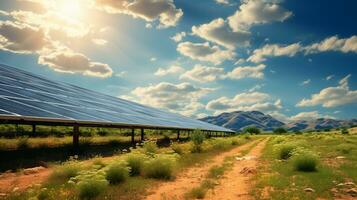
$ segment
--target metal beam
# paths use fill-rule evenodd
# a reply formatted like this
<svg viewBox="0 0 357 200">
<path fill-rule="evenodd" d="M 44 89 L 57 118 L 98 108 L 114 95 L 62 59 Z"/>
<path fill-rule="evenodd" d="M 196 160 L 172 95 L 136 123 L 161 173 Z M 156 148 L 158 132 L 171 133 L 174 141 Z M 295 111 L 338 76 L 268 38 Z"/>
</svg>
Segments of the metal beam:
<svg viewBox="0 0 357 200">
<path fill-rule="evenodd" d="M 132 129 L 131 137 L 131 141 L 132 145 L 135 145 L 135 129 Z"/>
<path fill-rule="evenodd" d="M 73 146 L 76 151 L 79 149 L 79 136 L 80 134 L 79 127 L 80 126 L 76 125 L 74 126 L 73 127 Z"/>
<path fill-rule="evenodd" d="M 145 129 L 141 128 L 141 141 L 144 141 L 144 130 Z"/>
</svg>

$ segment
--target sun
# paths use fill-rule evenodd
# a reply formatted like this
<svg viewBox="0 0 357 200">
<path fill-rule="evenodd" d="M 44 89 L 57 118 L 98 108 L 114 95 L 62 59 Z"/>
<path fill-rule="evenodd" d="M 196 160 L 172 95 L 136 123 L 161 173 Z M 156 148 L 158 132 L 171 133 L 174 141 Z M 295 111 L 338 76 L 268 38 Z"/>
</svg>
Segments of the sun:
<svg viewBox="0 0 357 200">
<path fill-rule="evenodd" d="M 62 15 L 64 15 L 63 17 L 71 18 L 76 19 L 80 18 L 83 13 L 81 5 L 79 0 L 58 0 L 60 1 L 56 1 L 56 8 L 58 12 Z"/>
</svg>

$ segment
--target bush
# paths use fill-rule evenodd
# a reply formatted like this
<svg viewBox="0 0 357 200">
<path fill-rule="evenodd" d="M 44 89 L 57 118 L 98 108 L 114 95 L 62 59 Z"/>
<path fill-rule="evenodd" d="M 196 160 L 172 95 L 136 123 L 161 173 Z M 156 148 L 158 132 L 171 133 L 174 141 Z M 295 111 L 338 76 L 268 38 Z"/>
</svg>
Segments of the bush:
<svg viewBox="0 0 357 200">
<path fill-rule="evenodd" d="M 341 134 L 349 134 L 349 131 L 345 128 L 344 127 L 341 131 Z"/>
<path fill-rule="evenodd" d="M 198 153 L 202 151 L 202 145 L 204 141 L 205 137 L 203 133 L 199 130 L 195 130 L 193 134 L 192 135 L 191 139 L 193 142 L 193 148 L 192 146 L 191 152 L 196 153 Z"/>
<path fill-rule="evenodd" d="M 106 181 L 93 179 L 88 179 L 88 180 L 80 182 L 78 185 L 78 187 L 79 195 L 80 199 L 93 199 L 101 194 L 105 189 L 108 183 Z"/>
<path fill-rule="evenodd" d="M 283 159 L 284 160 L 288 159 L 293 155 L 293 151 L 298 147 L 296 146 L 295 145 L 286 143 L 287 144 L 283 144 L 279 145 L 278 151 L 278 155 L 279 159 Z"/>
<path fill-rule="evenodd" d="M 139 175 L 142 171 L 142 169 L 144 165 L 145 160 L 147 160 L 147 158 L 144 154 L 132 152 L 128 154 L 126 160 L 131 170 L 130 169 L 130 173 L 132 176 Z"/>
<path fill-rule="evenodd" d="M 349 154 L 353 149 L 354 145 L 348 144 L 341 144 L 337 146 L 336 149 L 344 154 Z"/>
<path fill-rule="evenodd" d="M 189 194 L 190 197 L 194 199 L 203 199 L 205 197 L 206 193 L 207 190 L 205 188 L 201 187 L 194 187 L 196 188 L 192 188 Z"/>
<path fill-rule="evenodd" d="M 164 179 L 169 179 L 173 178 L 174 174 L 174 171 L 177 164 L 177 160 L 176 156 L 168 155 L 157 155 L 153 158 L 152 158 L 145 162 L 143 170 L 143 174 L 147 177 L 149 178 Z"/>
<path fill-rule="evenodd" d="M 106 165 L 103 161 L 101 157 L 95 157 L 93 160 L 93 165 L 96 165 L 100 167 L 101 168 L 105 167 Z"/>
<path fill-rule="evenodd" d="M 305 150 L 303 151 L 297 152 L 293 157 L 293 164 L 294 166 L 297 171 L 310 172 L 318 170 L 316 168 L 316 167 L 318 163 L 318 157 L 314 154 Z"/>
<path fill-rule="evenodd" d="M 17 148 L 20 149 L 25 149 L 29 147 L 28 141 L 29 139 L 29 137 L 22 137 L 18 139 L 17 144 Z"/>
<path fill-rule="evenodd" d="M 68 162 L 59 167 L 54 170 L 50 177 L 51 179 L 56 181 L 61 180 L 67 181 L 69 179 L 78 175 L 81 169 L 81 168 L 78 162 L 76 161 L 68 161 Z"/>
<path fill-rule="evenodd" d="M 215 140 L 211 140 L 212 145 L 213 149 L 219 150 L 223 150 L 229 148 L 231 145 L 230 141 L 226 139 L 213 139 Z"/>
<path fill-rule="evenodd" d="M 175 143 L 171 145 L 171 149 L 176 153 L 180 155 L 184 154 L 184 150 L 180 144 Z"/>
<path fill-rule="evenodd" d="M 280 134 L 287 133 L 287 130 L 281 127 L 279 128 L 277 128 L 272 131 L 276 134 Z"/>
<path fill-rule="evenodd" d="M 239 139 L 232 139 L 231 141 L 231 145 L 235 146 L 240 144 L 241 143 L 237 140 Z"/>
<path fill-rule="evenodd" d="M 153 154 L 157 153 L 158 149 L 158 148 L 155 142 L 153 142 L 147 141 L 149 142 L 144 142 L 143 147 L 143 148 L 145 152 L 145 153 L 149 154 Z"/>
<path fill-rule="evenodd" d="M 105 175 L 106 180 L 108 180 L 110 184 L 116 184 L 120 183 L 124 181 L 128 178 L 130 172 L 130 168 L 128 167 L 127 167 L 126 163 L 122 162 L 118 162 L 118 163 L 111 164 L 108 168 L 106 172 L 106 177 Z"/>
<path fill-rule="evenodd" d="M 261 132 L 262 131 L 258 128 L 254 126 L 250 126 L 252 127 L 248 127 L 244 128 L 244 132 L 246 133 L 255 134 L 260 134 Z"/>
</svg>

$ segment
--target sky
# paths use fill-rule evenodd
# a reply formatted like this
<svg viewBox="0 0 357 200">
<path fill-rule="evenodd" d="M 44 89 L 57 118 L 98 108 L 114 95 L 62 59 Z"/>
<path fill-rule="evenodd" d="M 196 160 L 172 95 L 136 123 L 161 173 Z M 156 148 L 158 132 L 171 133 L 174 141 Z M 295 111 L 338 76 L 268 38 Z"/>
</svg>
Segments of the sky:
<svg viewBox="0 0 357 200">
<path fill-rule="evenodd" d="M 312 0 L 308 1 L 294 0 L 197 0 L 193 1 L 179 0 L 0 0 L 0 63 L 16 67 L 55 80 L 69 83 L 104 93 L 195 118 L 199 118 L 237 110 L 246 111 L 259 110 L 285 122 L 323 118 L 349 119 L 357 117 L 357 37 L 356 14 L 357 0 Z"/>
</svg>

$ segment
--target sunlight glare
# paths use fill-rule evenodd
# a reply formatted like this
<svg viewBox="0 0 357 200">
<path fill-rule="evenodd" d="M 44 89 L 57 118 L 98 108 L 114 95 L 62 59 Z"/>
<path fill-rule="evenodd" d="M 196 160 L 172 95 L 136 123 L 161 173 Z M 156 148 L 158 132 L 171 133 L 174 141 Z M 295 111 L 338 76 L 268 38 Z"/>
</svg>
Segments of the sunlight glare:
<svg viewBox="0 0 357 200">
<path fill-rule="evenodd" d="M 78 19 L 81 15 L 82 14 L 82 10 L 81 6 L 79 2 L 79 0 L 61 0 L 57 2 L 56 1 L 58 8 L 57 6 L 58 12 L 59 12 L 67 17 Z"/>
</svg>

